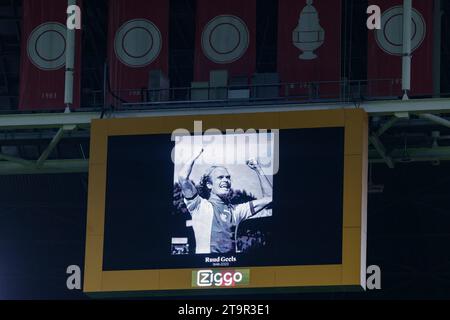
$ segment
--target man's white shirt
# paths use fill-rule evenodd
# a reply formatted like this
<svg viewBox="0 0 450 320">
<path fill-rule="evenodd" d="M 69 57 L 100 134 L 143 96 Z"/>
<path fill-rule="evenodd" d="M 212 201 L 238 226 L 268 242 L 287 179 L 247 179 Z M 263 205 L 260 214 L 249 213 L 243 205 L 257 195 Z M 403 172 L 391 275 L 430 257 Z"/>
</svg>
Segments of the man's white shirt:
<svg viewBox="0 0 450 320">
<path fill-rule="evenodd" d="M 194 230 L 196 242 L 196 254 L 206 254 L 211 253 L 211 246 L 212 228 L 214 216 L 214 210 L 211 202 L 201 197 L 197 194 L 194 198 L 190 199 L 183 198 L 192 218 L 192 226 Z M 240 222 L 252 216 L 254 212 L 251 201 L 234 206 L 230 209 L 232 217 L 232 223 L 237 227 Z"/>
</svg>

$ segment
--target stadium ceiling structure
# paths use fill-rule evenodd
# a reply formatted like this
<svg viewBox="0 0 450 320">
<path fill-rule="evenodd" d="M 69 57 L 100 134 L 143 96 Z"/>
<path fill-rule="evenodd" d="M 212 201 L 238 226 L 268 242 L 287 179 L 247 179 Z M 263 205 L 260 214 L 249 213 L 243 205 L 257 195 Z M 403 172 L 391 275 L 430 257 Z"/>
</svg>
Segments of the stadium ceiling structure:
<svg viewBox="0 0 450 320">
<path fill-rule="evenodd" d="M 0 156 L 0 175 L 13 174 L 88 172 L 88 143 L 91 120 L 103 118 L 123 118 L 153 116 L 195 115 L 220 113 L 227 114 L 297 110 L 327 110 L 347 108 L 362 108 L 368 112 L 371 124 L 369 158 L 370 163 L 384 163 L 392 169 L 396 163 L 415 162 L 429 162 L 434 165 L 442 161 L 450 160 L 450 118 L 446 118 L 441 114 L 450 113 L 450 99 L 431 99 L 429 100 L 388 101 L 366 102 L 359 105 L 331 103 L 325 104 L 286 104 L 266 106 L 256 105 L 241 105 L 214 107 L 207 105 L 188 106 L 181 104 L 176 107 L 165 107 L 148 110 L 123 110 L 111 112 L 89 111 L 57 113 L 11 114 L 0 116 L 0 140 L 2 144 L 2 152 Z"/>
<path fill-rule="evenodd" d="M 84 33 L 83 46 L 87 49 L 83 51 L 82 108 L 71 112 L 53 112 L 23 113 L 16 110 L 18 104 L 21 34 L 21 0 L 0 0 L 0 175 L 78 172 L 88 172 L 90 124 L 93 119 L 117 117 L 167 116 L 189 114 L 252 112 L 354 108 L 364 108 L 370 115 L 369 159 L 371 163 L 395 168 L 398 163 L 427 162 L 436 166 L 442 161 L 450 160 L 450 107 L 450 98 L 446 98 L 450 87 L 446 71 L 450 65 L 445 59 L 449 53 L 449 41 L 444 38 L 450 30 L 447 21 L 448 3 L 442 3 L 442 57 L 441 94 L 435 98 L 427 97 L 403 101 L 399 99 L 387 100 L 367 100 L 359 96 L 336 102 L 307 101 L 302 103 L 281 101 L 244 103 L 233 101 L 206 102 L 183 101 L 137 106 L 125 106 L 119 110 L 104 107 L 101 98 L 104 84 L 103 73 L 106 50 L 105 34 L 107 29 L 106 0 L 87 1 L 85 11 L 87 15 L 83 22 Z M 367 1 L 354 2 L 345 0 L 343 17 L 354 17 L 343 25 L 343 32 L 348 36 L 344 37 L 343 74 L 351 80 L 364 79 L 365 73 L 367 39 L 365 27 L 365 16 L 359 17 L 353 13 L 367 5 Z M 193 0 L 172 0 L 171 24 L 175 31 L 173 43 L 177 43 L 170 57 L 172 83 L 176 86 L 184 86 L 189 80 L 190 67 L 183 63 L 193 54 L 185 43 L 193 40 L 193 32 L 184 27 L 194 17 Z M 276 53 L 272 43 L 274 34 L 267 33 L 260 36 L 262 52 L 258 54 L 261 69 L 270 71 L 273 67 Z M 264 10 L 270 10 L 271 0 Z M 271 22 L 263 20 L 262 24 Z"/>
</svg>

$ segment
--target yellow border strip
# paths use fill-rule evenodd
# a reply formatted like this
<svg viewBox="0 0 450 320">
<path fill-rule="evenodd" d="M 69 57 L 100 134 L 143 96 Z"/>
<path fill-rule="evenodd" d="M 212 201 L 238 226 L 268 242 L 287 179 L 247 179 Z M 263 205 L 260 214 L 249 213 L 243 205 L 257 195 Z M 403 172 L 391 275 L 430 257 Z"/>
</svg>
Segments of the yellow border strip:
<svg viewBox="0 0 450 320">
<path fill-rule="evenodd" d="M 312 286 L 361 286 L 365 289 L 365 253 L 367 178 L 367 149 L 368 117 L 363 109 L 344 110 L 279 112 L 224 115 L 205 115 L 189 116 L 94 120 L 91 129 L 88 204 L 84 282 L 84 292 L 180 290 L 202 290 L 191 288 L 192 269 L 127 270 L 121 271 L 103 271 L 103 244 L 105 211 L 107 143 L 108 136 L 129 135 L 140 135 L 164 133 L 171 134 L 175 129 L 184 128 L 193 132 L 194 121 L 203 121 L 203 129 L 216 128 L 221 130 L 242 128 L 269 129 L 345 127 L 343 211 L 342 265 L 316 265 L 257 267 L 250 267 L 250 282 L 247 288 L 293 287 Z"/>
</svg>

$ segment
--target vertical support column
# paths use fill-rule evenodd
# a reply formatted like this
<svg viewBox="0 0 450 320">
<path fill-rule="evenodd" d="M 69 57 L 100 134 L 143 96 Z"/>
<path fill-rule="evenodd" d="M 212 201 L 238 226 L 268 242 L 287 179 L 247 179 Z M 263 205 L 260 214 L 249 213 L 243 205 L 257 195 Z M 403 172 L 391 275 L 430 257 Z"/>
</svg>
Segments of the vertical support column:
<svg viewBox="0 0 450 320">
<path fill-rule="evenodd" d="M 67 28 L 67 32 L 66 41 L 67 45 L 66 50 L 66 56 L 65 87 L 65 97 L 64 102 L 66 105 L 66 111 L 70 111 L 70 108 L 73 104 L 73 95 L 74 75 L 75 53 L 75 29 L 71 29 Z M 76 0 L 68 0 L 68 6 L 76 5 Z M 70 15 L 68 13 L 68 18 Z"/>
<path fill-rule="evenodd" d="M 412 0 L 404 0 L 403 5 L 403 48 L 402 71 L 402 89 L 404 94 L 403 96 L 403 100 L 408 100 L 408 93 L 411 88 L 411 38 L 412 16 Z"/>
<path fill-rule="evenodd" d="M 434 0 L 433 17 L 433 59 L 432 63 L 433 81 L 433 97 L 437 98 L 440 97 L 441 90 L 440 92 L 441 83 L 440 79 L 441 75 L 441 25 L 442 21 L 441 0 Z"/>
</svg>

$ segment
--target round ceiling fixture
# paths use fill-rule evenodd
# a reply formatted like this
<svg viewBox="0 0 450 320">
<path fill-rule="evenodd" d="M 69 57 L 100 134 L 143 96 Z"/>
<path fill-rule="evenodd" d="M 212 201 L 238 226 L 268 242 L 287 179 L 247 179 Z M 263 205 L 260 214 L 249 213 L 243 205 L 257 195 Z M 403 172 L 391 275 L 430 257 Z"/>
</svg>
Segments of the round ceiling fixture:
<svg viewBox="0 0 450 320">
<path fill-rule="evenodd" d="M 151 21 L 144 19 L 135 19 L 126 22 L 120 27 L 115 36 L 114 47 L 116 55 L 122 63 L 130 67 L 143 67 L 153 62 L 158 56 L 161 50 L 162 44 L 162 38 L 159 30 Z"/>
<path fill-rule="evenodd" d="M 387 53 L 393 55 L 402 55 L 403 47 L 403 6 L 396 6 L 387 10 L 382 14 L 381 21 L 381 29 L 377 30 L 375 38 L 379 47 Z M 417 10 L 413 8 L 412 15 L 411 38 L 411 52 L 417 49 L 422 43 L 426 34 L 426 24 L 424 18 Z"/>
<path fill-rule="evenodd" d="M 208 22 L 203 31 L 201 41 L 203 51 L 206 57 L 207 57 L 212 61 L 219 64 L 226 64 L 236 61 L 244 55 L 249 45 L 249 32 L 245 23 L 238 17 L 231 15 L 219 15 Z"/>
<path fill-rule="evenodd" d="M 66 35 L 67 29 L 63 24 L 55 22 L 49 22 L 40 25 L 33 30 L 28 37 L 27 46 L 27 53 L 30 60 L 36 67 L 42 70 L 56 70 L 61 68 L 65 65 L 66 39 Z"/>
</svg>

